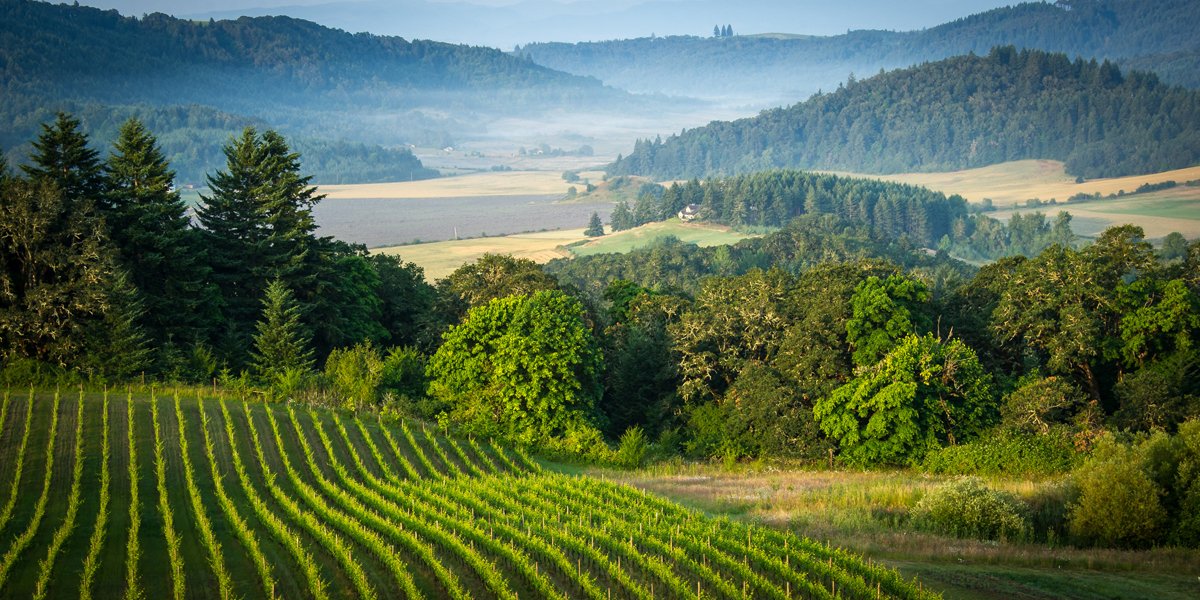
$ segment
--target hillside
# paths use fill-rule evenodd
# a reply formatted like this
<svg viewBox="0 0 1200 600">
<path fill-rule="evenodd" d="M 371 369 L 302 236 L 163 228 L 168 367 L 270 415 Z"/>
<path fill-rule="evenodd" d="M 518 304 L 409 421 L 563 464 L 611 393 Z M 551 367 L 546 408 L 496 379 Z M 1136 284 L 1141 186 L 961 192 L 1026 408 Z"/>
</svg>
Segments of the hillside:
<svg viewBox="0 0 1200 600">
<path fill-rule="evenodd" d="M 586 43 L 532 43 L 519 48 L 519 53 L 543 65 L 568 72 L 595 77 L 622 89 L 728 100 L 766 107 L 805 98 L 819 90 L 832 90 L 851 73 L 865 75 L 973 52 L 981 55 L 997 45 L 1011 45 L 1114 61 L 1125 67 L 1154 71 L 1166 82 L 1200 88 L 1200 38 L 1194 35 L 1194 25 L 1200 18 L 1200 4 L 1187 0 L 1075 0 L 1055 3 L 1030 2 L 992 10 L 930 28 L 911 31 L 856 30 L 833 36 L 740 35 L 724 38 L 685 36 L 654 37 Z M 807 30 L 809 21 L 775 23 L 769 31 Z M 738 33 L 752 33 L 742 26 Z"/>
<path fill-rule="evenodd" d="M 549 472 L 525 454 L 482 440 L 447 437 L 413 424 L 388 425 L 372 417 L 297 407 L 193 397 L 182 400 L 150 396 L 6 394 L 0 412 L 4 510 L 0 517 L 4 553 L 0 559 L 0 595 L 7 597 L 192 597 L 521 598 L 794 597 L 915 598 L 934 597 L 892 571 L 788 532 L 714 519 L 625 485 Z"/>
<path fill-rule="evenodd" d="M 104 142 L 126 116 L 137 113 L 160 134 L 183 181 L 198 181 L 211 157 L 195 155 L 190 146 L 219 145 L 229 133 L 249 124 L 265 124 L 306 141 L 298 144 L 321 170 L 317 179 L 329 182 L 415 179 L 421 166 L 405 156 L 409 144 L 442 148 L 458 137 L 481 133 L 489 121 L 504 116 L 534 115 L 569 105 L 582 110 L 613 102 L 629 102 L 628 96 L 590 79 L 561 73 L 491 49 L 418 40 L 349 33 L 293 18 L 269 17 L 193 22 L 155 13 L 139 19 L 88 7 L 7 0 L 0 1 L 0 90 L 6 100 L 0 110 L 0 147 L 8 151 L 38 133 L 38 125 L 63 108 L 81 115 L 98 142 Z M 393 166 L 388 173 L 338 162 Z M 352 168 L 360 171 L 354 179 L 325 176 Z M 181 131 L 180 144 L 169 143 Z M 197 138 L 217 143 L 198 145 Z"/>
<path fill-rule="evenodd" d="M 1030 158 L 1064 160 L 1068 173 L 1087 178 L 1120 176 L 1184 168 L 1200 162 L 1200 93 L 1162 84 L 1154 75 L 1134 71 L 1124 74 L 1111 63 L 1068 59 L 1065 55 L 1002 47 L 984 56 L 967 55 L 883 74 L 849 84 L 790 107 L 766 111 L 755 117 L 687 130 L 664 141 L 639 141 L 633 153 L 609 166 L 610 174 L 636 174 L 668 179 L 747 172 L 780 167 L 883 173 L 961 169 Z"/>
</svg>

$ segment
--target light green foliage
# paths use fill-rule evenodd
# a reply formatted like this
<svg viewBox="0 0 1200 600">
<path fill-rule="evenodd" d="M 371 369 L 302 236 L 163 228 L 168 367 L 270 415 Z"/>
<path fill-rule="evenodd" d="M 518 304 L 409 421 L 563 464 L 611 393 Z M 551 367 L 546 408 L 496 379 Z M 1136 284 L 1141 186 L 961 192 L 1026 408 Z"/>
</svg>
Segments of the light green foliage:
<svg viewBox="0 0 1200 600">
<path fill-rule="evenodd" d="M 1190 290 L 1182 279 L 1163 280 L 1150 278 L 1144 278 L 1119 288 L 1118 293 L 1122 302 L 1127 308 L 1123 313 L 1120 327 L 1122 344 L 1121 351 L 1126 366 L 1140 367 L 1147 359 L 1173 351 L 1185 351 L 1191 348 L 1196 332 L 1200 330 L 1200 297 Z"/>
<path fill-rule="evenodd" d="M 865 369 L 854 379 L 815 403 L 814 414 L 822 430 L 838 443 L 843 459 L 856 464 L 900 463 L 918 461 L 930 450 L 967 441 L 995 420 L 996 407 L 990 391 L 991 378 L 981 367 L 974 351 L 958 340 L 943 342 L 931 335 L 920 337 L 913 335 L 906 338 L 877 364 Z"/>
<path fill-rule="evenodd" d="M 636 425 L 629 428 L 621 435 L 616 453 L 616 461 L 622 466 L 629 468 L 641 467 L 649 449 L 649 445 L 644 432 L 642 428 Z"/>
<path fill-rule="evenodd" d="M 348 408 L 359 409 L 372 406 L 378 401 L 379 388 L 383 380 L 385 367 L 383 358 L 377 349 L 369 342 L 363 342 L 352 347 L 335 349 L 330 354 L 326 361 L 324 374 L 331 391 L 341 404 Z"/>
<path fill-rule="evenodd" d="M 1039 475 L 1053 475 L 1068 472 L 1081 457 L 1066 430 L 1059 428 L 1052 429 L 1046 435 L 1037 435 L 1000 428 L 996 428 L 982 434 L 976 439 L 968 443 L 943 447 L 927 453 L 920 467 L 927 472 L 945 474 L 999 474 L 1020 476 Z"/>
<path fill-rule="evenodd" d="M 1139 449 L 1119 444 L 1110 436 L 1106 436 L 1097 444 L 1092 457 L 1073 473 L 1073 479 L 1080 491 L 1079 501 L 1070 508 L 1070 527 L 1072 535 L 1081 540 L 1105 546 L 1140 547 L 1150 545 L 1160 538 L 1167 523 L 1167 514 L 1160 499 L 1160 491 L 1144 466 L 1144 455 Z"/>
<path fill-rule="evenodd" d="M 1027 533 L 1029 526 L 1025 507 L 1020 500 L 1011 494 L 989 488 L 978 477 L 965 477 L 947 483 L 928 494 L 912 509 L 910 516 L 917 527 L 940 533 L 966 538 L 991 539 L 1009 539 L 1018 538 Z"/>
<path fill-rule="evenodd" d="M 583 308 L 579 301 L 556 291 L 542 291 L 529 296 L 519 295 L 497 299 L 469 311 L 463 323 L 445 333 L 443 344 L 431 358 L 428 368 L 431 396 L 448 404 L 450 417 L 471 431 L 484 435 L 501 435 L 524 444 L 542 444 L 558 437 L 579 452 L 599 436 L 587 433 L 595 430 L 590 423 L 600 390 L 601 356 L 590 331 L 583 321 Z"/>
<path fill-rule="evenodd" d="M 884 279 L 873 276 L 869 277 L 858 286 L 850 301 L 852 314 L 846 324 L 847 338 L 853 350 L 853 361 L 856 366 L 867 366 L 875 363 L 904 337 L 917 332 L 922 323 L 915 310 L 919 304 L 929 302 L 929 292 L 921 282 L 901 275 L 892 275 Z"/>
<path fill-rule="evenodd" d="M 290 371 L 306 371 L 311 369 L 313 364 L 311 343 L 301 322 L 300 309 L 288 287 L 277 278 L 267 288 L 263 303 L 262 319 L 257 323 L 257 332 L 254 339 L 253 365 L 258 376 L 265 381 L 273 383 Z"/>
</svg>

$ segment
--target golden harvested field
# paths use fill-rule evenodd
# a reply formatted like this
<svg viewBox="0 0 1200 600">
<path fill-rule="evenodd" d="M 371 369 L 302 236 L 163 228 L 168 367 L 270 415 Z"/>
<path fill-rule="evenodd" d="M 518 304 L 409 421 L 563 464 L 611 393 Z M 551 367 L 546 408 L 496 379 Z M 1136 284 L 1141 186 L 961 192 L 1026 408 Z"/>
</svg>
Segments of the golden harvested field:
<svg viewBox="0 0 1200 600">
<path fill-rule="evenodd" d="M 513 171 L 511 172 L 481 173 L 408 182 L 320 186 L 320 192 L 331 198 L 358 199 L 454 198 L 459 197 L 515 195 L 519 196 L 561 194 L 565 196 L 571 185 L 563 180 L 561 172 L 539 171 Z"/>
<path fill-rule="evenodd" d="M 405 262 L 412 262 L 424 268 L 426 279 L 431 282 L 447 276 L 460 266 L 474 261 L 487 253 L 508 254 L 518 258 L 527 258 L 539 263 L 544 263 L 556 258 L 571 256 L 564 246 L 585 239 L 582 229 L 573 229 L 506 236 L 456 240 L 375 249 L 373 252 L 399 255 Z"/>
<path fill-rule="evenodd" d="M 969 170 L 937 173 L 914 173 L 891 175 L 881 175 L 850 173 L 834 173 L 841 175 L 870 178 L 922 186 L 948 194 L 959 194 L 974 204 L 989 197 L 997 208 L 1008 208 L 1015 204 L 1023 206 L 1026 200 L 1036 198 L 1047 201 L 1053 198 L 1062 203 L 1070 197 L 1080 193 L 1109 195 L 1122 191 L 1131 192 L 1141 185 L 1171 180 L 1181 183 L 1200 179 L 1200 166 L 1154 174 L 1119 178 L 1088 180 L 1077 185 L 1074 177 L 1067 175 L 1062 162 L 1049 160 L 1023 160 Z"/>
</svg>

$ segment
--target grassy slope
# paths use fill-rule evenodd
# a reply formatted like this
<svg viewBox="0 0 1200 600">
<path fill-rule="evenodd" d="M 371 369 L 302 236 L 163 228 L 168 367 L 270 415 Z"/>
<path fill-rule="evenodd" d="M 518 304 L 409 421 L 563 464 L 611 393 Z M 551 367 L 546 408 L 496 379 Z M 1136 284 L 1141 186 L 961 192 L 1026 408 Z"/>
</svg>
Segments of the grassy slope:
<svg viewBox="0 0 1200 600">
<path fill-rule="evenodd" d="M 203 407 L 190 395 L 180 402 L 185 425 L 180 429 L 170 394 L 160 394 L 157 402 L 170 508 L 180 538 L 187 597 L 216 597 L 216 579 L 188 498 L 181 442 L 186 439 L 201 506 L 210 521 L 237 597 L 262 597 L 261 578 L 217 500 L 202 428 L 206 415 L 218 473 L 230 500 L 261 546 L 281 597 L 304 597 L 310 588 L 295 557 L 258 518 L 233 468 L 234 450 L 244 463 L 251 486 L 270 512 L 281 517 L 311 557 L 332 598 L 355 597 L 345 560 L 358 564 L 365 576 L 361 584 L 381 598 L 402 596 L 403 579 L 384 557 L 399 557 L 416 590 L 425 597 L 446 597 L 450 583 L 436 569 L 444 565 L 468 597 L 496 597 L 502 588 L 519 597 L 621 597 L 630 594 L 664 596 L 669 585 L 686 597 L 698 589 L 707 597 L 775 594 L 813 584 L 818 592 L 834 587 L 852 596 L 874 597 L 876 586 L 911 597 L 916 590 L 892 574 L 795 537 L 782 548 L 770 532 L 714 521 L 674 504 L 598 480 L 539 472 L 519 455 L 486 442 L 444 438 L 417 425 L 410 427 L 413 447 L 402 429 L 366 418 L 360 431 L 352 414 L 296 409 L 294 422 L 285 406 L 229 402 L 233 446 L 225 435 L 225 416 L 218 401 L 207 399 Z M 167 596 L 171 583 L 154 470 L 154 433 L 147 394 L 132 396 L 140 498 L 142 502 L 140 579 L 147 599 Z M 74 456 L 74 427 L 79 398 L 73 392 L 62 397 L 53 449 L 55 461 L 49 508 L 32 546 L 18 557 L 8 580 L 0 585 L 0 597 L 27 597 L 39 574 L 46 541 L 64 515 Z M 84 475 L 79 525 L 67 540 L 51 571 L 51 596 L 74 597 L 95 518 L 99 489 L 100 393 L 84 397 Z M 125 591 L 124 569 L 129 481 L 124 474 L 129 457 L 125 425 L 125 398 L 109 397 L 112 495 L 109 528 L 94 591 L 96 598 L 120 597 Z M 34 396 L 32 431 L 13 521 L 4 528 L 0 553 L 8 549 L 14 532 L 25 530 L 41 487 L 53 395 Z M 22 393 L 13 397 L 0 429 L 0 473 L 6 473 L 15 460 L 28 399 Z M 345 544 L 346 556 L 334 552 L 283 503 L 294 503 L 303 514 L 314 515 Z M 363 537 L 325 517 L 341 512 L 390 549 L 384 555 L 372 550 Z M 430 542 L 438 529 L 457 532 L 450 543 L 481 558 L 473 563 L 444 544 Z M 251 433 L 257 433 L 265 461 L 260 465 Z M 432 549 L 432 563 L 414 549 L 423 544 Z M 785 547 L 792 570 L 778 571 Z M 750 535 L 755 541 L 744 566 L 742 555 Z M 409 532 L 419 546 L 405 546 L 402 532 Z M 347 505 L 370 503 L 369 515 Z M 419 470 L 422 479 L 408 480 L 403 474 Z M 275 440 L 272 421 L 279 426 L 281 446 Z M 385 431 L 393 436 L 398 453 L 389 445 Z M 304 447 L 312 449 L 314 462 L 307 462 Z M 351 498 L 333 494 L 328 482 Z M 281 494 L 270 494 L 270 481 Z"/>
<path fill-rule="evenodd" d="M 1200 551 L 1172 549 L 1143 551 L 1091 550 L 1026 543 L 1003 543 L 953 539 L 917 531 L 906 525 L 903 515 L 928 491 L 948 478 L 909 472 L 864 472 L 777 470 L 731 472 L 712 467 L 649 469 L 635 474 L 602 472 L 595 473 L 659 494 L 711 513 L 733 515 L 742 520 L 792 528 L 801 534 L 847 548 L 896 567 L 951 598 L 1192 598 L 1196 592 Z M 988 484 L 1027 497 L 1053 486 L 1055 481 L 993 478 Z"/>
<path fill-rule="evenodd" d="M 735 243 L 753 235 L 735 232 L 726 227 L 700 223 L 682 223 L 676 220 L 647 225 L 597 238 L 586 238 L 582 229 L 532 233 L 498 237 L 476 238 L 373 249 L 375 253 L 395 254 L 424 268 L 427 279 L 431 281 L 447 276 L 460 266 L 476 260 L 486 253 L 509 254 L 518 258 L 527 258 L 539 263 L 545 263 L 552 259 L 603 253 L 620 253 L 648 245 L 666 236 L 674 236 L 685 242 L 709 246 Z"/>
</svg>

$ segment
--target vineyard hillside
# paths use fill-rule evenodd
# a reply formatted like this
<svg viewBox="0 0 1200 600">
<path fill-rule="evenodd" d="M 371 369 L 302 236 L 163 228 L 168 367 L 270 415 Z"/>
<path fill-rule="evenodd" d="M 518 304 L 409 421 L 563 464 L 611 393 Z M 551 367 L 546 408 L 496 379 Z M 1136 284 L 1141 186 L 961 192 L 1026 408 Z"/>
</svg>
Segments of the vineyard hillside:
<svg viewBox="0 0 1200 600">
<path fill-rule="evenodd" d="M 0 412 L 0 595 L 7 598 L 663 598 L 832 598 L 926 597 L 930 595 L 892 571 L 785 531 L 712 518 L 628 486 L 561 473 L 524 452 L 488 440 L 456 437 L 420 423 L 386 421 L 372 415 L 177 393 L 134 394 L 6 392 Z"/>
</svg>

